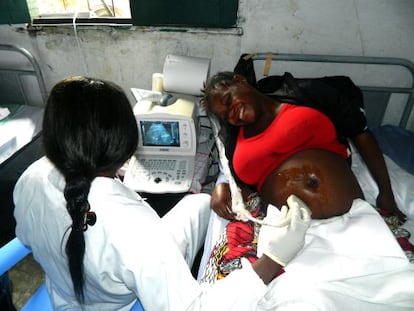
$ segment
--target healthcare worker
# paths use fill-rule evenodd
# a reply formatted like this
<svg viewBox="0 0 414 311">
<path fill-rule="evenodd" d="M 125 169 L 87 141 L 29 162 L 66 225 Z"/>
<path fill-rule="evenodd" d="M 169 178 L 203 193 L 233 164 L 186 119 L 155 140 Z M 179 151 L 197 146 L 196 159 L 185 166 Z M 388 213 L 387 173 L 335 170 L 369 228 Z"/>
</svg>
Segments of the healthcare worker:
<svg viewBox="0 0 414 311">
<path fill-rule="evenodd" d="M 145 310 L 238 310 L 255 310 L 259 301 L 267 291 L 267 285 L 303 247 L 305 234 L 310 222 L 310 213 L 307 207 L 297 202 L 289 206 L 289 211 L 285 214 L 282 227 L 272 227 L 261 241 L 264 255 L 251 265 L 247 260 L 242 261 L 242 267 L 212 286 L 202 286 L 193 278 L 189 268 L 204 239 L 209 217 L 209 194 L 186 195 L 162 220 L 157 214 L 139 195 L 124 185 L 116 176 L 117 171 L 135 152 L 138 141 L 137 124 L 127 97 L 121 88 L 107 81 L 83 77 L 69 77 L 57 83 L 51 91 L 45 110 L 43 125 L 43 137 L 46 156 L 31 165 L 22 175 L 16 185 L 14 192 L 16 227 L 16 236 L 32 249 L 34 257 L 40 264 L 45 272 L 48 292 L 55 310 L 129 310 L 138 297 Z"/>
</svg>

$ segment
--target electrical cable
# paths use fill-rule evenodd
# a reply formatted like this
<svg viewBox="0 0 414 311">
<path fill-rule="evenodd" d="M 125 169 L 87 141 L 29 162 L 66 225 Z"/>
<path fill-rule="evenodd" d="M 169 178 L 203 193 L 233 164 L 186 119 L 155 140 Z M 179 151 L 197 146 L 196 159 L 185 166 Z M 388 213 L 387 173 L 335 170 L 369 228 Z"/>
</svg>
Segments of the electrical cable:
<svg viewBox="0 0 414 311">
<path fill-rule="evenodd" d="M 76 3 L 76 8 L 73 16 L 72 23 L 74 31 L 75 37 L 77 44 L 78 49 L 79 51 L 82 64 L 85 76 L 89 76 L 89 75 L 86 62 L 85 61 L 85 56 L 82 49 L 80 40 L 78 36 L 77 29 L 76 20 L 79 13 L 80 5 L 80 1 L 78 0 Z"/>
</svg>

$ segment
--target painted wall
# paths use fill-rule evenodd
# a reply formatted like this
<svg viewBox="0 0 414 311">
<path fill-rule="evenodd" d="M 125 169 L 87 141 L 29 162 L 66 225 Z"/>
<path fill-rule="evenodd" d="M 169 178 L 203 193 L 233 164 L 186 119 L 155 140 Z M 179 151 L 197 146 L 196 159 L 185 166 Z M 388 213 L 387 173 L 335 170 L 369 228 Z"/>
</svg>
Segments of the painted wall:
<svg viewBox="0 0 414 311">
<path fill-rule="evenodd" d="M 126 89 L 133 87 L 150 88 L 152 72 L 161 72 L 164 59 L 167 54 L 174 54 L 204 57 L 212 59 L 211 71 L 232 70 L 242 52 L 266 52 L 351 55 L 380 56 L 389 56 L 406 58 L 414 62 L 414 1 L 410 0 L 275 0 L 240 0 L 239 11 L 239 28 L 233 31 L 213 31 L 207 32 L 190 29 L 182 32 L 122 27 L 76 27 L 77 39 L 73 27 L 44 28 L 33 35 L 28 34 L 23 25 L 0 25 L 0 42 L 12 44 L 24 47 L 31 51 L 41 63 L 48 88 L 65 76 L 79 74 L 100 77 L 114 81 Z"/>
</svg>

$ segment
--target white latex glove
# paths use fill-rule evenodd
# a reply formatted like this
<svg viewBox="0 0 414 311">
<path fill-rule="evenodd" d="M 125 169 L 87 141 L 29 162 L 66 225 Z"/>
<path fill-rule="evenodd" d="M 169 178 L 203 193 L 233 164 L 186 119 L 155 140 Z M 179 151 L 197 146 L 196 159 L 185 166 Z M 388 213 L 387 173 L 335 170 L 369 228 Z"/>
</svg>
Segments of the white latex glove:
<svg viewBox="0 0 414 311">
<path fill-rule="evenodd" d="M 309 227 L 311 219 L 311 212 L 304 202 L 294 195 L 290 195 L 287 201 L 289 209 L 283 205 L 279 213 L 276 207 L 272 205 L 268 206 L 267 214 L 264 220 L 264 224 L 260 229 L 258 240 L 258 244 L 257 253 L 258 257 L 264 254 L 284 267 L 304 246 L 306 232 Z"/>
</svg>

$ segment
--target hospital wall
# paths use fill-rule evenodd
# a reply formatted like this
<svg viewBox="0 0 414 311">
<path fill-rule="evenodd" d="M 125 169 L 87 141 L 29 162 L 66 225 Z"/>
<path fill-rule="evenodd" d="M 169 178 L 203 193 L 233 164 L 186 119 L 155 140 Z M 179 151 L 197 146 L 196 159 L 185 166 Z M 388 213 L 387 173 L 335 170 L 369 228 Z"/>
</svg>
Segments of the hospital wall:
<svg viewBox="0 0 414 311">
<path fill-rule="evenodd" d="M 189 28 L 178 31 L 171 29 L 161 31 L 155 28 L 97 26 L 77 26 L 75 31 L 72 26 L 60 27 L 44 27 L 35 32 L 29 33 L 23 25 L 0 25 L 0 42 L 25 47 L 33 53 L 41 64 L 48 89 L 63 77 L 70 75 L 85 75 L 98 77 L 114 81 L 127 90 L 132 87 L 150 88 L 152 72 L 161 72 L 165 56 L 171 54 L 206 57 L 211 59 L 211 72 L 233 69 L 241 53 L 248 52 L 263 52 L 350 55 L 400 57 L 414 61 L 414 1 L 410 0 L 310 0 L 239 0 L 238 28 L 227 30 L 202 30 Z"/>
</svg>

